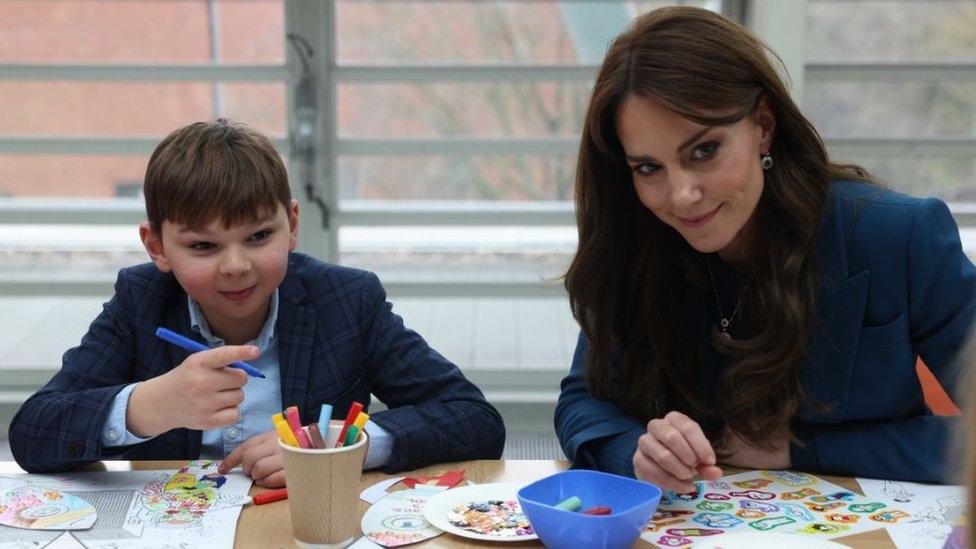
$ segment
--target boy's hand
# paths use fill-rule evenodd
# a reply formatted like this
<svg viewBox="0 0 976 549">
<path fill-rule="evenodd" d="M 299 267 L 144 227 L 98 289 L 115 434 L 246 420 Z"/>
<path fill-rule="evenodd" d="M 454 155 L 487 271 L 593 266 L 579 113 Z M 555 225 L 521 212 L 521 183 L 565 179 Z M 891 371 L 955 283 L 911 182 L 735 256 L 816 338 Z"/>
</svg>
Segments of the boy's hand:
<svg viewBox="0 0 976 549">
<path fill-rule="evenodd" d="M 254 480 L 258 486 L 266 488 L 277 488 L 285 486 L 285 475 L 282 454 L 277 441 L 278 437 L 276 431 L 269 431 L 248 439 L 229 454 L 220 464 L 218 470 L 219 474 L 225 474 L 240 464 L 245 474 Z"/>
<path fill-rule="evenodd" d="M 699 424 L 680 412 L 672 411 L 663 418 L 651 420 L 647 426 L 647 432 L 639 438 L 636 452 L 633 457 L 634 470 L 636 478 L 654 483 L 666 490 L 673 490 L 679 493 L 686 493 L 694 490 L 693 477 L 697 474 L 705 480 L 714 480 L 722 476 L 722 470 L 716 466 L 716 456 L 714 450 L 702 430 Z"/>
<path fill-rule="evenodd" d="M 225 346 L 192 354 L 182 363 L 167 373 L 137 385 L 131 394 L 126 415 L 127 429 L 140 436 L 153 436 L 175 428 L 185 428 L 201 430 L 213 429 L 236 423 L 240 419 L 239 406 L 244 400 L 243 386 L 248 382 L 248 375 L 240 369 L 225 367 L 233 362 L 254 359 L 260 354 L 258 348 L 250 345 L 240 346 Z"/>
</svg>

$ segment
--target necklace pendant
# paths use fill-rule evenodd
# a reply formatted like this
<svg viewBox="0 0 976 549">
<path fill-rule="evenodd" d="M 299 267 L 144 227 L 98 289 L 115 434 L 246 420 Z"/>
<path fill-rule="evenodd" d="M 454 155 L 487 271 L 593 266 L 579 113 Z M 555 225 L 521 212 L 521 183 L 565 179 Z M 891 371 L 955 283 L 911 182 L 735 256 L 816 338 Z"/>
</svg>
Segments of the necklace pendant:
<svg viewBox="0 0 976 549">
<path fill-rule="evenodd" d="M 720 319 L 720 325 L 723 332 L 726 332 L 729 327 L 731 321 L 725 318 Z"/>
</svg>

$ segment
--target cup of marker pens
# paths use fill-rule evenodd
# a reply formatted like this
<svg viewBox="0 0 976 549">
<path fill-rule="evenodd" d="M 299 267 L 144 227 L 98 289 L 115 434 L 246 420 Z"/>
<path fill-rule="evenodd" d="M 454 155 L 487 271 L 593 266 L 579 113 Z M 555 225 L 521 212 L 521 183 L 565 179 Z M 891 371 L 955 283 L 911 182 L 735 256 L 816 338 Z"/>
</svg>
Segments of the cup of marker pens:
<svg viewBox="0 0 976 549">
<path fill-rule="evenodd" d="M 353 542 L 359 531 L 359 521 L 357 500 L 363 464 L 366 454 L 368 435 L 364 432 L 356 433 L 355 443 L 335 448 L 342 427 L 342 423 L 329 423 L 327 433 L 322 433 L 326 443 L 324 449 L 304 448 L 293 446 L 278 439 L 282 452 L 288 488 L 288 496 L 293 535 L 299 547 L 346 547 Z"/>
</svg>

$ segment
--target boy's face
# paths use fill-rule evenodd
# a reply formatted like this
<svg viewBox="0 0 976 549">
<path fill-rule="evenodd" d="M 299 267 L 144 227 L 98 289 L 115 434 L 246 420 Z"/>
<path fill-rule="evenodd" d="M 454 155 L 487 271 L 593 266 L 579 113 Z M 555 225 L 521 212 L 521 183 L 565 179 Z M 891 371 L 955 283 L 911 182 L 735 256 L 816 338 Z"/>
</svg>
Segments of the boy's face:
<svg viewBox="0 0 976 549">
<path fill-rule="evenodd" d="M 288 211 L 279 203 L 275 211 L 254 222 L 237 223 L 225 229 L 218 218 L 203 227 L 191 228 L 164 220 L 159 235 L 154 234 L 147 222 L 140 225 L 140 234 L 151 259 L 161 271 L 173 273 L 183 288 L 200 306 L 212 330 L 230 343 L 243 343 L 255 337 L 267 318 L 269 299 L 283 280 L 287 268 L 288 254 L 296 245 L 298 218 L 298 201 L 292 200 Z"/>
</svg>

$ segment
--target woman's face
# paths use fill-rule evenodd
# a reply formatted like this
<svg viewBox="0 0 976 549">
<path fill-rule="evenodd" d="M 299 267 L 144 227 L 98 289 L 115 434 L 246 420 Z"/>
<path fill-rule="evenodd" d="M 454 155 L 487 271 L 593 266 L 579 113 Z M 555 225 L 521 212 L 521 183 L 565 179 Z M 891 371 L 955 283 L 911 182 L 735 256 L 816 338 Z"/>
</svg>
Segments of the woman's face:
<svg viewBox="0 0 976 549">
<path fill-rule="evenodd" d="M 677 114 L 655 100 L 630 94 L 617 111 L 616 128 L 632 173 L 634 187 L 641 203 L 662 221 L 680 233 L 695 250 L 705 253 L 718 252 L 725 261 L 735 262 L 742 258 L 748 242 L 747 226 L 756 208 L 764 186 L 760 155 L 770 149 L 775 121 L 764 99 L 754 113 L 729 126 L 703 126 Z M 719 116 L 732 113 L 716 112 Z"/>
</svg>

